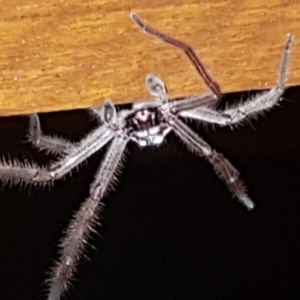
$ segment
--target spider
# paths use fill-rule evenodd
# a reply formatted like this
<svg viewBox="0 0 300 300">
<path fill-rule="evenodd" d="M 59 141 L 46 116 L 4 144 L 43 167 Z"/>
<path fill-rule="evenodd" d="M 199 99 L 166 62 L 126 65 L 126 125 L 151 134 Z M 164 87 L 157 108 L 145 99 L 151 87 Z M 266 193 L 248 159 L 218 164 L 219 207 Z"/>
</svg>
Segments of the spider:
<svg viewBox="0 0 300 300">
<path fill-rule="evenodd" d="M 285 78 L 288 57 L 292 42 L 292 37 L 289 33 L 282 54 L 277 85 L 268 91 L 262 92 L 255 97 L 239 104 L 221 109 L 217 109 L 217 105 L 220 101 L 222 94 L 218 85 L 208 73 L 190 46 L 158 31 L 148 25 L 135 13 L 129 14 L 133 22 L 145 33 L 180 49 L 184 51 L 210 90 L 209 93 L 173 99 L 169 97 L 165 84 L 160 78 L 154 75 L 147 75 L 145 80 L 148 91 L 154 99 L 144 102 L 134 103 L 130 109 L 122 109 L 117 111 L 112 101 L 108 99 L 100 106 L 90 108 L 91 113 L 96 117 L 100 125 L 77 143 L 73 143 L 58 137 L 45 136 L 42 132 L 38 114 L 30 115 L 30 123 L 28 133 L 29 140 L 35 147 L 58 155 L 59 159 L 45 167 L 40 167 L 34 163 L 22 163 L 17 160 L 11 161 L 2 160 L 0 164 L 0 180 L 13 183 L 42 184 L 60 179 L 93 154 L 109 143 L 109 146 L 91 185 L 88 198 L 82 203 L 80 208 L 71 221 L 60 245 L 60 257 L 53 267 L 49 280 L 48 300 L 58 300 L 66 291 L 74 274 L 77 265 L 84 251 L 84 247 L 102 208 L 102 200 L 112 186 L 115 180 L 115 176 L 119 171 L 126 146 L 131 141 L 142 147 L 160 145 L 164 140 L 167 134 L 173 131 L 192 152 L 208 160 L 221 180 L 226 184 L 228 189 L 248 210 L 252 210 L 255 206 L 248 194 L 238 172 L 224 156 L 215 150 L 183 122 L 186 118 L 222 126 L 231 126 L 255 116 L 262 111 L 272 108 L 280 101 L 285 89 Z"/>
</svg>

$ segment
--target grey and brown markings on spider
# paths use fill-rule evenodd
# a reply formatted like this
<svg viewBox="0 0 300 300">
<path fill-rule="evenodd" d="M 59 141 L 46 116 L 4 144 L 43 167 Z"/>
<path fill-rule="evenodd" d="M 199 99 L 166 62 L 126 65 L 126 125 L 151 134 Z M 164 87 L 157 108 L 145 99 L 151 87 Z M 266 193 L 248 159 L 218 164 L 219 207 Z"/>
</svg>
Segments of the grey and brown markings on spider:
<svg viewBox="0 0 300 300">
<path fill-rule="evenodd" d="M 146 76 L 146 85 L 149 92 L 154 99 L 150 101 L 133 104 L 131 109 L 117 111 L 111 100 L 106 100 L 102 106 L 91 108 L 91 113 L 99 119 L 99 126 L 80 141 L 75 144 L 59 138 L 42 135 L 39 119 L 36 114 L 30 116 L 29 138 L 35 147 L 60 155 L 59 159 L 55 162 L 46 167 L 42 168 L 33 163 L 21 163 L 16 160 L 8 162 L 3 159 L 0 165 L 0 180 L 15 183 L 20 182 L 38 184 L 56 180 L 61 178 L 97 151 L 110 142 L 107 151 L 90 187 L 90 195 L 82 204 L 79 210 L 74 216 L 60 245 L 60 257 L 53 267 L 48 281 L 49 287 L 48 300 L 58 300 L 67 289 L 74 274 L 76 266 L 83 253 L 86 241 L 97 219 L 97 215 L 101 210 L 101 201 L 114 181 L 114 177 L 122 160 L 127 142 L 132 141 L 143 147 L 161 144 L 168 133 L 172 131 L 196 154 L 207 159 L 233 196 L 237 198 L 248 210 L 252 210 L 255 206 L 248 194 L 238 172 L 226 158 L 215 150 L 185 124 L 184 119 L 190 119 L 223 126 L 233 125 L 257 115 L 261 112 L 271 108 L 279 102 L 285 89 L 285 80 L 287 61 L 292 39 L 292 35 L 288 35 L 282 55 L 279 70 L 277 86 L 265 92 L 260 93 L 255 97 L 244 102 L 224 109 L 215 109 L 222 96 L 219 86 L 209 75 L 191 47 L 146 25 L 142 19 L 132 12 L 129 16 L 143 32 L 178 48 L 184 51 L 210 90 L 210 93 L 176 99 L 171 99 L 162 80 L 153 75 Z"/>
</svg>

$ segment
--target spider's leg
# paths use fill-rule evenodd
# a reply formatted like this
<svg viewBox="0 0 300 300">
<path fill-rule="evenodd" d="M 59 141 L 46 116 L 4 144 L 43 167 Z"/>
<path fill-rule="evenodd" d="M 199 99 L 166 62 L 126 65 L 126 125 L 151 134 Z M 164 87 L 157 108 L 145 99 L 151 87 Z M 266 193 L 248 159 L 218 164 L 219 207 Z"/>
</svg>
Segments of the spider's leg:
<svg viewBox="0 0 300 300">
<path fill-rule="evenodd" d="M 205 157 L 212 165 L 217 175 L 224 181 L 232 195 L 238 198 L 238 199 L 248 210 L 252 210 L 255 206 L 255 205 L 248 195 L 241 179 L 239 173 L 223 155 L 219 153 L 212 149 L 208 144 L 186 125 L 174 115 L 169 115 L 167 121 L 174 131 L 177 136 L 179 136 L 189 149 L 197 154 L 202 157 Z"/>
<path fill-rule="evenodd" d="M 66 155 L 61 159 L 57 161 L 52 164 L 47 168 L 48 172 L 52 179 L 58 179 L 62 177 L 85 160 L 90 156 L 99 150 L 104 146 L 115 136 L 115 132 L 106 126 L 101 126 L 95 130 L 90 133 L 78 143 L 70 149 Z M 35 181 L 44 180 L 43 176 L 36 176 L 34 179 Z"/>
<path fill-rule="evenodd" d="M 286 73 L 288 58 L 292 42 L 292 36 L 288 34 L 284 49 L 282 54 L 278 77 L 277 86 L 270 90 L 259 94 L 252 99 L 238 105 L 234 107 L 227 108 L 220 112 L 215 111 L 210 108 L 201 107 L 187 111 L 183 111 L 179 114 L 182 116 L 217 124 L 224 125 L 232 125 L 251 117 L 254 117 L 260 113 L 275 106 L 282 98 L 281 97 L 285 90 Z"/>
<path fill-rule="evenodd" d="M 47 167 L 39 167 L 37 164 L 25 161 L 24 163 L 16 159 L 5 160 L 4 157 L 0 158 L 0 180 L 4 182 L 8 182 L 12 184 L 24 183 L 27 184 L 41 184 L 61 178 L 81 163 L 91 155 L 102 148 L 106 144 L 115 136 L 115 132 L 111 130 L 106 126 L 104 125 L 90 133 L 77 144 L 72 147 L 65 156 Z"/>
<path fill-rule="evenodd" d="M 193 110 L 202 107 L 214 109 L 216 106 L 218 102 L 216 100 L 214 95 L 210 93 L 205 93 L 207 94 L 204 94 L 189 96 L 177 99 L 172 99 L 170 102 L 171 112 L 176 113 L 182 114 L 183 112 Z"/>
<path fill-rule="evenodd" d="M 162 33 L 145 23 L 138 15 L 134 13 L 130 13 L 130 16 L 133 21 L 141 30 L 149 35 L 165 42 L 184 51 L 197 70 L 200 75 L 203 79 L 206 84 L 214 94 L 216 99 L 221 99 L 222 95 L 219 85 L 213 80 L 206 70 L 204 66 L 192 48 L 188 45 L 163 33 Z"/>
<path fill-rule="evenodd" d="M 222 112 L 218 111 L 207 106 L 202 106 L 195 109 L 187 110 L 183 110 L 178 113 L 179 116 L 186 118 L 190 118 L 195 120 L 199 120 L 199 121 L 222 125 L 224 126 L 229 125 L 231 121 L 231 117 Z"/>
<path fill-rule="evenodd" d="M 17 160 L 6 160 L 0 157 L 0 180 L 5 182 L 16 183 L 22 182 L 34 184 L 43 183 L 59 179 L 81 163 L 104 146 L 113 138 L 114 138 L 118 129 L 118 119 L 114 105 L 109 99 L 103 105 L 102 116 L 103 124 L 90 133 L 84 138 L 69 149 L 65 155 L 57 161 L 44 168 L 40 168 L 36 164 L 24 163 Z M 33 134 L 38 136 L 39 130 Z"/>
<path fill-rule="evenodd" d="M 49 288 L 48 300 L 58 300 L 62 294 L 66 291 L 74 274 L 75 270 L 80 258 L 83 254 L 85 245 L 87 244 L 87 240 L 97 220 L 97 214 L 101 209 L 102 205 L 101 201 L 113 181 L 124 152 L 128 139 L 122 135 L 115 137 L 106 153 L 104 160 L 103 160 L 92 184 L 90 190 L 90 195 L 81 206 L 79 210 L 74 216 L 66 232 L 66 235 L 60 246 L 60 258 L 53 268 L 51 273 L 51 277 L 49 280 Z"/>
<path fill-rule="evenodd" d="M 7 183 L 11 185 L 24 184 L 24 185 L 31 184 L 35 184 L 44 185 L 52 179 L 48 178 L 44 181 L 34 182 L 33 179 L 37 174 L 44 174 L 45 177 L 47 173 L 47 169 L 43 167 L 39 167 L 36 163 L 28 161 L 22 161 L 15 159 L 0 157 L 0 181 L 6 184 Z"/>
<path fill-rule="evenodd" d="M 69 149 L 73 147 L 74 145 L 73 143 L 64 139 L 60 137 L 55 137 L 44 135 L 42 132 L 39 118 L 37 114 L 33 114 L 29 116 L 30 118 L 28 132 L 27 136 L 29 141 L 37 148 L 45 151 L 48 153 L 57 154 L 66 153 Z"/>
<path fill-rule="evenodd" d="M 103 125 L 101 125 L 79 142 L 76 146 L 72 147 L 64 157 L 60 160 L 54 163 L 48 167 L 48 171 L 53 179 L 58 179 L 62 177 L 73 169 L 90 156 L 99 150 L 105 145 L 114 137 L 116 136 L 121 127 L 120 120 L 117 115 L 116 109 L 114 105 L 110 99 L 108 99 L 102 104 L 101 114 L 101 118 L 103 121 Z M 40 180 L 40 178 L 36 177 L 35 180 Z"/>
<path fill-rule="evenodd" d="M 239 122 L 247 117 L 252 117 L 256 115 L 260 112 L 271 108 L 279 102 L 285 90 L 286 77 L 286 73 L 288 58 L 292 42 L 292 36 L 288 33 L 285 45 L 282 55 L 279 70 L 279 74 L 277 83 L 276 87 L 255 97 L 255 98 L 237 106 L 238 107 L 229 108 L 224 110 L 223 113 L 231 117 L 231 121 L 229 125 Z"/>
<path fill-rule="evenodd" d="M 176 114 L 183 112 L 187 110 L 191 110 L 200 107 L 214 107 L 217 103 L 215 96 L 211 93 L 199 95 L 190 96 L 182 98 L 170 100 L 167 91 L 167 89 L 163 81 L 159 77 L 152 74 L 148 74 L 145 80 L 146 86 L 150 94 L 154 96 L 155 100 L 160 102 L 162 105 L 167 104 L 168 108 L 171 112 Z"/>
<path fill-rule="evenodd" d="M 163 109 L 169 111 L 174 114 L 177 114 L 183 117 L 188 117 L 197 119 L 203 121 L 226 125 L 229 120 L 230 122 L 230 117 L 223 115 L 219 112 L 212 108 L 215 99 L 213 94 L 206 94 L 188 97 L 172 101 L 169 101 L 169 97 L 167 93 L 167 89 L 163 81 L 158 77 L 154 75 L 148 74 L 146 77 L 146 86 L 150 94 L 155 97 L 156 101 L 159 101 Z M 192 113 L 196 111 L 196 118 Z M 194 108 L 197 107 L 197 110 Z"/>
</svg>

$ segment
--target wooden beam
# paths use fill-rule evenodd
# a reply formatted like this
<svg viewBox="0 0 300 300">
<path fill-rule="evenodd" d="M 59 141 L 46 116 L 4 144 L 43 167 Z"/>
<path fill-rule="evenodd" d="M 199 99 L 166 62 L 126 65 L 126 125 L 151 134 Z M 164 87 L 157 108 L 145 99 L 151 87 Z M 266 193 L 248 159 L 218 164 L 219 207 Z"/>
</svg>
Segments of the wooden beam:
<svg viewBox="0 0 300 300">
<path fill-rule="evenodd" d="M 155 28 L 191 45 L 207 68 L 209 72 L 219 83 L 223 92 L 270 88 L 276 83 L 278 65 L 287 32 L 295 35 L 288 72 L 288 85 L 296 85 L 300 83 L 300 23 L 299 19 L 300 7 L 298 1 L 280 0 L 265 1 L 257 0 L 221 0 L 217 1 L 205 0 L 95 0 L 91 1 L 73 0 L 56 1 L 20 0 L 11 1 L 1 0 L 0 41 L 0 116 L 81 108 L 99 104 L 106 98 L 111 98 L 116 103 L 126 103 L 149 98 L 144 82 L 146 74 L 153 73 L 161 77 L 166 84 L 171 95 L 176 96 L 205 92 L 207 89 L 190 62 L 181 51 L 143 34 L 129 18 L 129 12 L 134 11 Z"/>
</svg>

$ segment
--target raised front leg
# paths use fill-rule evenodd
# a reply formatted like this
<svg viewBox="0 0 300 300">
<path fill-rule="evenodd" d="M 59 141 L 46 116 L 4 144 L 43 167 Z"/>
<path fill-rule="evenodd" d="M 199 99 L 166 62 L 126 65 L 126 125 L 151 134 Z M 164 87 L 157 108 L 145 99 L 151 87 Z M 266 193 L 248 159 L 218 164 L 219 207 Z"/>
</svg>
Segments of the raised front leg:
<svg viewBox="0 0 300 300">
<path fill-rule="evenodd" d="M 204 66 L 192 48 L 188 45 L 163 33 L 162 33 L 145 23 L 138 15 L 134 13 L 130 13 L 130 16 L 133 21 L 141 30 L 149 35 L 184 51 L 197 70 L 200 75 L 203 79 L 206 84 L 213 93 L 216 99 L 221 99 L 222 95 L 219 85 L 213 80 L 206 70 Z"/>
</svg>

